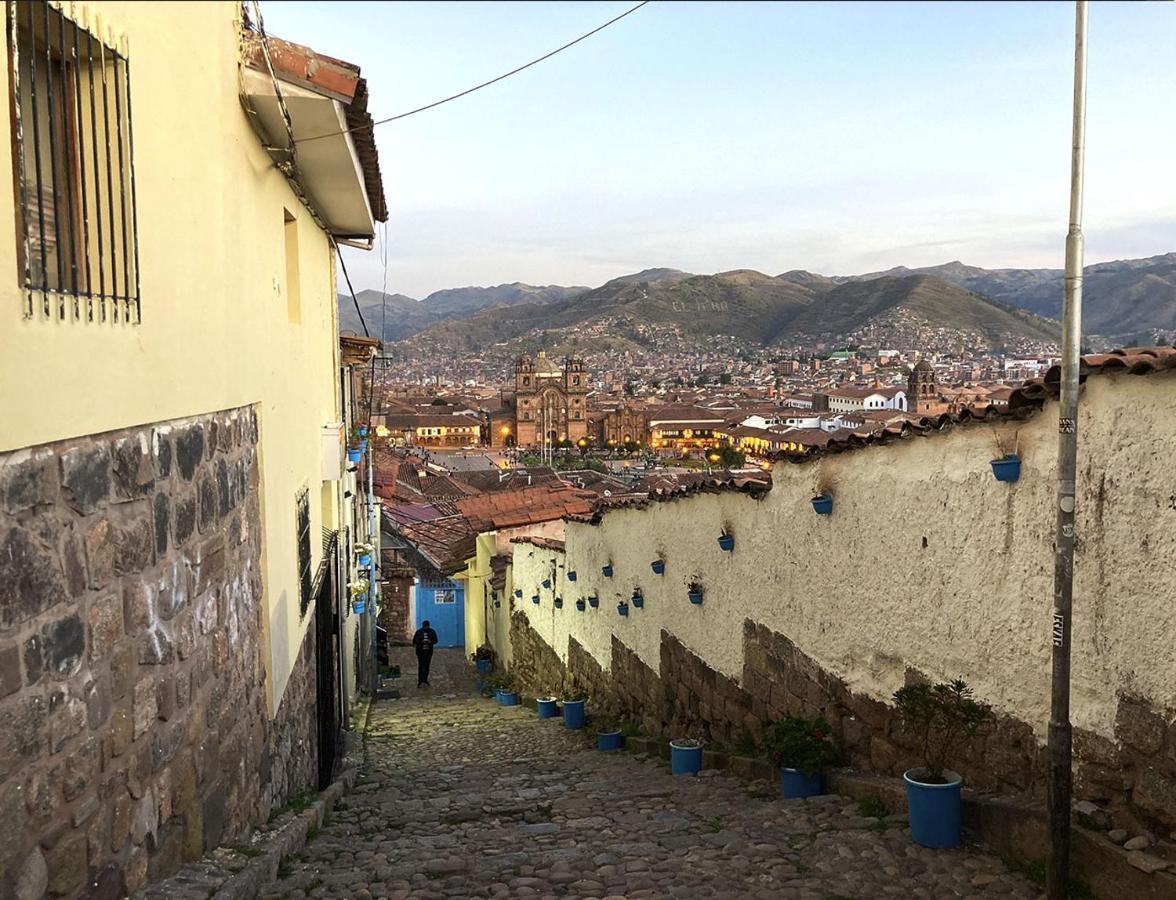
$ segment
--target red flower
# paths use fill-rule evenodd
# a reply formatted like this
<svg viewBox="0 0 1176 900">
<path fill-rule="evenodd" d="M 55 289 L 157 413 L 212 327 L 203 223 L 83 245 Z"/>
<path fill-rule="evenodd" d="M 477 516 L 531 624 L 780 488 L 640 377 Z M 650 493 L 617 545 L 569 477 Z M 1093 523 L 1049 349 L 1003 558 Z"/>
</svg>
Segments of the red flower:
<svg viewBox="0 0 1176 900">
<path fill-rule="evenodd" d="M 825 734 L 821 730 L 816 730 L 814 733 L 815 738 L 818 740 L 822 740 L 825 738 Z"/>
</svg>

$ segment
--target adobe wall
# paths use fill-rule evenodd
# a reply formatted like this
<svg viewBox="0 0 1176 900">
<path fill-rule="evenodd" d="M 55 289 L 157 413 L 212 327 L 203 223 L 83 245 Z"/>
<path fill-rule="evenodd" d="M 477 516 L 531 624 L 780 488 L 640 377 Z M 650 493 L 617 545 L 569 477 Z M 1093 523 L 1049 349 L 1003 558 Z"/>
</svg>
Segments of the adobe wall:
<svg viewBox="0 0 1176 900">
<path fill-rule="evenodd" d="M 265 820 L 271 807 L 316 783 L 314 629 L 308 629 L 275 719 L 268 716 L 265 683 L 256 412 L 243 408 L 0 454 L 0 896 L 121 896 Z"/>
<path fill-rule="evenodd" d="M 710 494 L 607 513 L 600 525 L 568 523 L 565 554 L 521 544 L 514 550 L 513 581 L 525 594 L 516 608 L 527 626 L 510 629 L 546 644 L 567 667 L 575 644 L 615 677 L 617 648 L 636 658 L 661 681 L 641 709 L 664 730 L 703 730 L 715 740 L 733 741 L 740 728 L 753 732 L 780 712 L 824 710 L 855 763 L 893 775 L 911 762 L 889 698 L 909 678 L 964 678 L 999 715 L 995 732 L 958 762 L 973 784 L 1036 793 L 1044 787 L 1044 744 L 1048 719 L 1057 405 L 1025 421 L 960 427 L 949 432 L 775 468 L 773 490 L 761 501 L 736 493 Z M 1078 797 L 1104 801 L 1170 828 L 1176 825 L 1176 610 L 1176 486 L 1168 450 L 1176 441 L 1176 377 L 1101 375 L 1090 379 L 1082 395 L 1072 697 Z M 1010 485 L 995 481 L 988 467 L 998 438 L 1018 445 L 1025 462 L 1020 482 Z M 833 491 L 833 516 L 816 516 L 808 501 L 820 487 Z M 620 617 L 615 606 L 637 586 L 645 592 L 645 606 Z M 702 606 L 689 604 L 685 585 L 696 577 L 706 588 Z M 529 597 L 554 568 L 558 580 L 535 607 Z M 715 540 L 724 527 L 735 532 L 735 551 L 724 554 Z M 600 608 L 577 612 L 574 600 L 597 592 Z M 665 558 L 665 575 L 652 574 L 650 561 Z M 606 560 L 615 566 L 611 580 L 600 573 Z M 557 592 L 566 600 L 560 611 L 550 601 Z"/>
</svg>

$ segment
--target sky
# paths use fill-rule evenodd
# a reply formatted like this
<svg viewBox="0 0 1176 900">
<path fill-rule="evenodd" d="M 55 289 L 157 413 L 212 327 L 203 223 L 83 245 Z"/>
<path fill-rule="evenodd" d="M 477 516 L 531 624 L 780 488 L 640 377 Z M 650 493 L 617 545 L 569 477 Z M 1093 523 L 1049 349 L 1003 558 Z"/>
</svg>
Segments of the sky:
<svg viewBox="0 0 1176 900">
<path fill-rule="evenodd" d="M 1073 3 L 707 3 L 658 0 L 554 58 L 465 98 L 376 129 L 389 215 L 385 245 L 371 252 L 344 250 L 354 286 L 422 297 L 438 289 L 515 282 L 595 286 L 619 275 L 659 266 L 703 273 L 750 267 L 774 275 L 794 268 L 840 275 L 958 260 L 986 267 L 1062 267 L 1068 217 L 1074 23 Z M 262 8 L 268 32 L 362 66 L 375 118 L 399 113 L 473 86 L 550 51 L 628 9 L 633 2 L 325 3 L 266 0 Z M 1085 220 L 1087 263 L 1176 251 L 1176 3 L 1096 2 L 1090 5 Z"/>
</svg>

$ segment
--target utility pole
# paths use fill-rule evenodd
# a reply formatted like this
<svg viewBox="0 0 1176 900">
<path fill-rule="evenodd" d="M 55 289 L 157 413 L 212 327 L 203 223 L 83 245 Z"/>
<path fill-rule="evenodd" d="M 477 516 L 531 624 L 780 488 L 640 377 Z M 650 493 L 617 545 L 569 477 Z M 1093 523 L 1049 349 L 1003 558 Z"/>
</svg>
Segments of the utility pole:
<svg viewBox="0 0 1176 900">
<path fill-rule="evenodd" d="M 1051 631 L 1052 649 L 1052 697 L 1048 736 L 1050 764 L 1048 801 L 1051 849 L 1047 874 L 1047 893 L 1050 900 L 1064 900 L 1068 897 L 1071 813 L 1072 737 L 1070 718 L 1070 675 L 1075 519 L 1082 291 L 1084 250 L 1082 228 L 1086 82 L 1086 46 L 1087 0 L 1077 0 L 1076 9 L 1070 209 L 1066 248 L 1057 475 L 1057 507 L 1054 594 Z"/>
</svg>

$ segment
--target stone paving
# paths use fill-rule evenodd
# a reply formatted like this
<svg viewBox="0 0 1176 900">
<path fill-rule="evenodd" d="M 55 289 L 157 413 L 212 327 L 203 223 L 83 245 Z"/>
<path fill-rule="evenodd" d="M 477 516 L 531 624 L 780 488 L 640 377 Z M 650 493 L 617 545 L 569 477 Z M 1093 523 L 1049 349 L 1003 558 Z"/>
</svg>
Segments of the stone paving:
<svg viewBox="0 0 1176 900">
<path fill-rule="evenodd" d="M 316 837 L 261 895 L 266 898 L 574 898 L 755 898 L 778 900 L 830 900 L 834 898 L 1040 896 L 1040 891 L 977 848 L 933 852 L 914 845 L 902 817 L 881 820 L 867 816 L 847 797 L 827 796 L 804 801 L 781 801 L 765 782 L 747 784 L 715 771 L 696 777 L 669 775 L 668 764 L 636 755 L 595 752 L 588 733 L 566 730 L 559 719 L 539 721 L 531 708 L 507 708 L 473 695 L 458 651 L 439 651 L 434 660 L 433 690 L 416 688 L 415 664 L 402 659 L 406 697 L 374 706 L 368 731 L 365 772 Z"/>
</svg>

